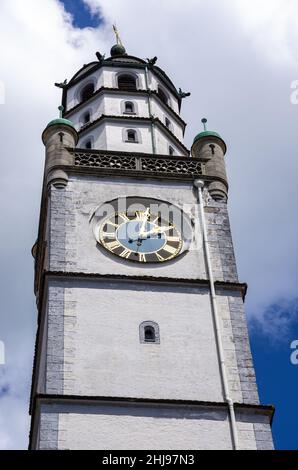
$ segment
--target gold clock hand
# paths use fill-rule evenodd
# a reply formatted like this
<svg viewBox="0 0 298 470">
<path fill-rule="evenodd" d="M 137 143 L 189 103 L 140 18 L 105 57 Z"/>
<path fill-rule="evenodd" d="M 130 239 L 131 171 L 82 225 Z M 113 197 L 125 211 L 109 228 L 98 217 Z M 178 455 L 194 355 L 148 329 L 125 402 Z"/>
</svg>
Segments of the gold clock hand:
<svg viewBox="0 0 298 470">
<path fill-rule="evenodd" d="M 147 236 L 151 234 L 155 234 L 164 233 L 167 231 L 172 229 L 174 227 L 168 226 L 170 227 L 165 227 L 165 226 L 163 227 L 157 227 L 152 229 L 152 230 L 145 232 L 142 233 L 143 236 Z"/>
</svg>

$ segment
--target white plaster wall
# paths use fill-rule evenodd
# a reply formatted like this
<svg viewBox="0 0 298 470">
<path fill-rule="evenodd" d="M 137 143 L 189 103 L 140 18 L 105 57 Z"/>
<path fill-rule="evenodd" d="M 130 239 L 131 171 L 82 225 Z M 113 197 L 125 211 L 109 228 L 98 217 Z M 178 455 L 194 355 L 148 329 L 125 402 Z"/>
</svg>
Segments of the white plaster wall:
<svg viewBox="0 0 298 470">
<path fill-rule="evenodd" d="M 115 67 L 111 68 L 107 67 L 105 67 L 101 70 L 103 70 L 103 82 L 105 87 L 117 88 L 118 87 L 117 80 L 117 75 L 119 74 L 132 73 L 136 75 L 138 79 L 137 88 L 140 89 L 146 89 L 145 82 L 145 75 L 144 70 L 140 69 L 135 69 L 128 67 L 127 69 L 123 67 Z"/>
<path fill-rule="evenodd" d="M 223 397 L 211 314 L 209 292 L 190 288 L 179 291 L 163 286 L 156 287 L 128 285 L 78 281 L 72 288 L 65 285 L 65 318 L 76 316 L 74 321 L 64 323 L 64 393 L 69 395 L 141 397 L 160 399 L 185 399 L 213 401 L 222 401 Z M 139 324 L 148 320 L 158 323 L 160 330 L 160 344 L 140 344 L 139 333 Z"/>
<path fill-rule="evenodd" d="M 159 78 L 155 76 L 155 75 L 151 70 L 150 72 L 150 86 L 152 90 L 156 90 L 157 92 L 158 86 L 158 85 L 167 92 L 168 95 L 170 100 L 169 105 L 178 115 L 179 113 L 178 101 L 177 99 L 168 89 Z"/>
<path fill-rule="evenodd" d="M 102 68 L 95 71 L 95 72 L 84 79 L 67 90 L 67 101 L 66 99 L 67 106 L 67 110 L 69 110 L 75 106 L 79 103 L 79 92 L 84 86 L 90 82 L 94 82 L 95 84 L 95 91 L 100 88 L 104 85 L 103 72 Z"/>
<path fill-rule="evenodd" d="M 152 144 L 149 124 L 143 124 L 130 122 L 124 123 L 119 121 L 119 122 L 106 121 L 105 125 L 106 129 L 106 134 L 107 150 L 119 151 L 126 152 L 135 152 L 152 153 Z M 123 142 L 123 129 L 136 129 L 140 132 L 141 138 L 141 142 L 137 143 Z"/>
<path fill-rule="evenodd" d="M 107 142 L 106 127 L 103 122 L 101 124 L 97 126 L 90 129 L 89 131 L 82 134 L 78 142 L 77 147 L 83 147 L 84 149 L 84 144 L 88 138 L 91 138 L 92 142 L 92 148 L 100 150 L 105 150 L 107 147 Z"/>
<path fill-rule="evenodd" d="M 176 156 L 182 156 L 184 155 L 172 139 L 168 138 L 163 131 L 157 127 L 159 126 L 155 126 L 154 130 L 155 134 L 156 148 L 158 154 L 167 155 L 169 155 L 169 146 L 173 147 L 175 153 L 173 154 Z"/>
<path fill-rule="evenodd" d="M 145 403 L 129 403 L 113 401 L 109 402 L 80 400 L 61 404 L 41 404 L 40 427 L 34 430 L 33 439 L 35 434 L 37 441 L 36 447 L 41 449 L 122 450 L 162 449 L 169 450 L 181 449 L 204 450 L 232 450 L 230 426 L 227 410 L 219 407 L 184 406 L 178 405 Z M 236 425 L 239 443 L 239 450 L 274 450 L 268 415 L 243 410 L 236 413 Z"/>
<path fill-rule="evenodd" d="M 69 117 L 69 118 L 73 123 L 77 131 L 81 130 L 82 125 L 81 120 L 82 116 L 88 111 L 90 112 L 90 120 L 93 121 L 97 119 L 103 114 L 104 114 L 104 97 L 105 96 L 101 95 L 94 98 L 89 102 L 76 111 L 72 113 Z"/>
<path fill-rule="evenodd" d="M 171 124 L 170 130 L 182 143 L 183 141 L 183 129 L 181 125 L 175 119 L 171 114 L 167 112 L 165 107 L 164 107 L 153 97 L 152 102 L 151 100 L 152 106 L 152 114 L 159 118 L 162 123 L 165 124 L 165 117 L 166 117 L 170 120 Z"/>
<path fill-rule="evenodd" d="M 125 261 L 109 253 L 96 242 L 89 219 L 97 207 L 107 201 L 124 196 L 154 197 L 182 208 L 191 218 L 197 208 L 196 198 L 193 192 L 191 183 L 187 184 L 181 184 L 173 182 L 163 183 L 158 181 L 154 182 L 142 181 L 136 182 L 132 180 L 117 180 L 113 178 L 84 178 L 71 176 L 66 191 L 71 205 L 67 210 L 67 216 L 70 220 L 66 227 L 66 249 L 64 267 L 66 271 L 88 272 L 92 273 L 154 276 L 160 276 L 176 278 L 206 279 L 206 272 L 203 251 L 200 245 L 198 250 L 192 250 L 188 253 L 168 262 L 144 266 L 140 263 Z M 51 269 L 56 270 L 62 268 L 55 265 L 55 250 L 60 247 L 51 247 Z M 52 220 L 60 215 L 52 213 Z"/>
<path fill-rule="evenodd" d="M 90 450 L 103 449 L 135 450 L 158 449 L 162 450 L 189 449 L 205 450 L 212 449 L 231 449 L 231 444 L 229 426 L 227 419 L 220 421 L 213 421 L 209 419 L 202 419 L 164 418 L 153 416 L 110 415 L 92 414 L 86 415 L 71 413 L 59 415 L 59 449 L 86 449 Z"/>
<path fill-rule="evenodd" d="M 123 115 L 121 107 L 121 101 L 134 101 L 137 105 L 136 116 L 141 117 L 149 117 L 148 108 L 148 102 L 146 96 L 134 95 L 136 96 L 130 94 L 128 95 L 124 93 L 115 95 L 110 93 L 105 93 L 104 106 L 104 114 L 108 115 L 112 115 L 121 116 Z"/>
</svg>

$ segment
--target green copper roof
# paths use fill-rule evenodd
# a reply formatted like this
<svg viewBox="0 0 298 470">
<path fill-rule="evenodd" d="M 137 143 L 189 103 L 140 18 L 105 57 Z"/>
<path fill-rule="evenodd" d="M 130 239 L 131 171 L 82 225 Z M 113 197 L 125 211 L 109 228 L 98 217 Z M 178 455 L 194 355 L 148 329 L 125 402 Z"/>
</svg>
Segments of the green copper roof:
<svg viewBox="0 0 298 470">
<path fill-rule="evenodd" d="M 216 132 L 212 131 L 206 131 L 208 130 L 201 132 L 195 136 L 194 141 L 194 142 L 202 138 L 210 136 L 213 137 L 217 137 L 221 139 L 222 139 L 220 135 Z"/>
<path fill-rule="evenodd" d="M 74 127 L 73 123 L 69 120 L 62 117 L 64 109 L 64 108 L 61 104 L 58 108 L 59 112 L 59 118 L 54 119 L 48 123 L 47 127 L 54 125 L 66 125 L 71 127 L 74 128 Z"/>
<path fill-rule="evenodd" d="M 58 118 L 54 119 L 48 123 L 47 127 L 54 125 L 66 125 L 70 126 L 74 128 L 74 126 L 72 122 L 70 120 L 62 118 Z"/>
<path fill-rule="evenodd" d="M 116 45 L 112 46 L 110 53 L 112 57 L 117 56 L 126 55 L 126 51 L 123 45 L 119 44 L 114 44 Z"/>
</svg>

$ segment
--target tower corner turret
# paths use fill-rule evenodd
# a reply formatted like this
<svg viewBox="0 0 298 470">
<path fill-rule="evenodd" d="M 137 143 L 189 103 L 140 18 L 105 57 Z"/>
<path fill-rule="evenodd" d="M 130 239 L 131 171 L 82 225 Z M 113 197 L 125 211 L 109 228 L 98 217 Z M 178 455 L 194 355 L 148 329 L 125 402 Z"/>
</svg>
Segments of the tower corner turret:
<svg viewBox="0 0 298 470">
<path fill-rule="evenodd" d="M 204 130 L 195 136 L 191 149 L 191 154 L 192 156 L 203 160 L 205 164 L 205 174 L 209 177 L 214 177 L 214 180 L 210 182 L 208 189 L 210 194 L 213 199 L 218 200 L 226 199 L 228 194 L 228 183 L 224 158 L 227 148 L 225 143 L 221 136 L 217 132 L 211 131 L 206 128 L 207 119 L 203 118 L 201 121 L 204 126 Z"/>
<path fill-rule="evenodd" d="M 73 164 L 73 155 L 66 149 L 75 147 L 79 139 L 78 134 L 73 124 L 70 120 L 62 118 L 63 107 L 59 105 L 60 117 L 49 122 L 42 134 L 42 140 L 46 149 L 46 160 L 45 167 L 46 181 L 47 185 L 52 184 L 58 188 L 66 186 L 68 181 L 68 175 L 61 167 Z"/>
</svg>

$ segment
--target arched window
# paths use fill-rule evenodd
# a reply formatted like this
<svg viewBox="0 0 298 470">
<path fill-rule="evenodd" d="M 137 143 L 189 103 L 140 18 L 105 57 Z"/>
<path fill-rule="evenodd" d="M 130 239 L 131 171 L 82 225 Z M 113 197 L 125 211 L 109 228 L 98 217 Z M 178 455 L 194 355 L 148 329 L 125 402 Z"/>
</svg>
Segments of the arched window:
<svg viewBox="0 0 298 470">
<path fill-rule="evenodd" d="M 135 110 L 134 103 L 130 101 L 126 101 L 124 104 L 124 111 L 125 113 L 129 113 L 130 114 L 135 113 Z"/>
<path fill-rule="evenodd" d="M 171 123 L 170 121 L 166 116 L 165 118 L 165 124 L 168 129 L 172 128 L 171 127 Z"/>
<path fill-rule="evenodd" d="M 85 143 L 85 148 L 87 149 L 91 149 L 92 147 L 92 143 L 91 139 L 88 139 Z"/>
<path fill-rule="evenodd" d="M 90 98 L 93 95 L 94 91 L 94 84 L 92 83 L 88 83 L 90 84 L 84 85 L 86 86 L 82 89 L 80 97 L 82 99 L 79 101 L 83 102 Z"/>
<path fill-rule="evenodd" d="M 82 117 L 82 124 L 85 125 L 89 123 L 90 121 L 90 112 L 88 111 L 84 113 Z"/>
<path fill-rule="evenodd" d="M 209 146 L 211 150 L 212 155 L 216 154 L 215 153 L 215 145 L 214 144 L 210 144 Z"/>
<path fill-rule="evenodd" d="M 118 78 L 118 87 L 120 90 L 131 91 L 135 91 L 137 88 L 136 83 L 136 79 L 133 75 L 127 74 L 120 74 Z"/>
<path fill-rule="evenodd" d="M 155 340 L 155 331 L 153 327 L 149 325 L 144 327 L 144 338 L 145 342 L 154 342 Z"/>
<path fill-rule="evenodd" d="M 175 152 L 173 147 L 171 146 L 169 146 L 169 155 L 172 156 L 173 156 Z"/>
<path fill-rule="evenodd" d="M 129 142 L 138 142 L 137 138 L 137 134 L 135 130 L 131 129 L 130 129 L 126 131 L 126 141 Z"/>
<path fill-rule="evenodd" d="M 150 321 L 145 321 L 140 324 L 139 328 L 140 342 L 143 343 L 154 343 L 159 344 L 160 342 L 159 326 L 156 322 Z"/>
<path fill-rule="evenodd" d="M 158 86 L 157 94 L 158 96 L 161 100 L 163 102 L 168 105 L 169 100 L 168 97 L 164 91 Z"/>
</svg>

